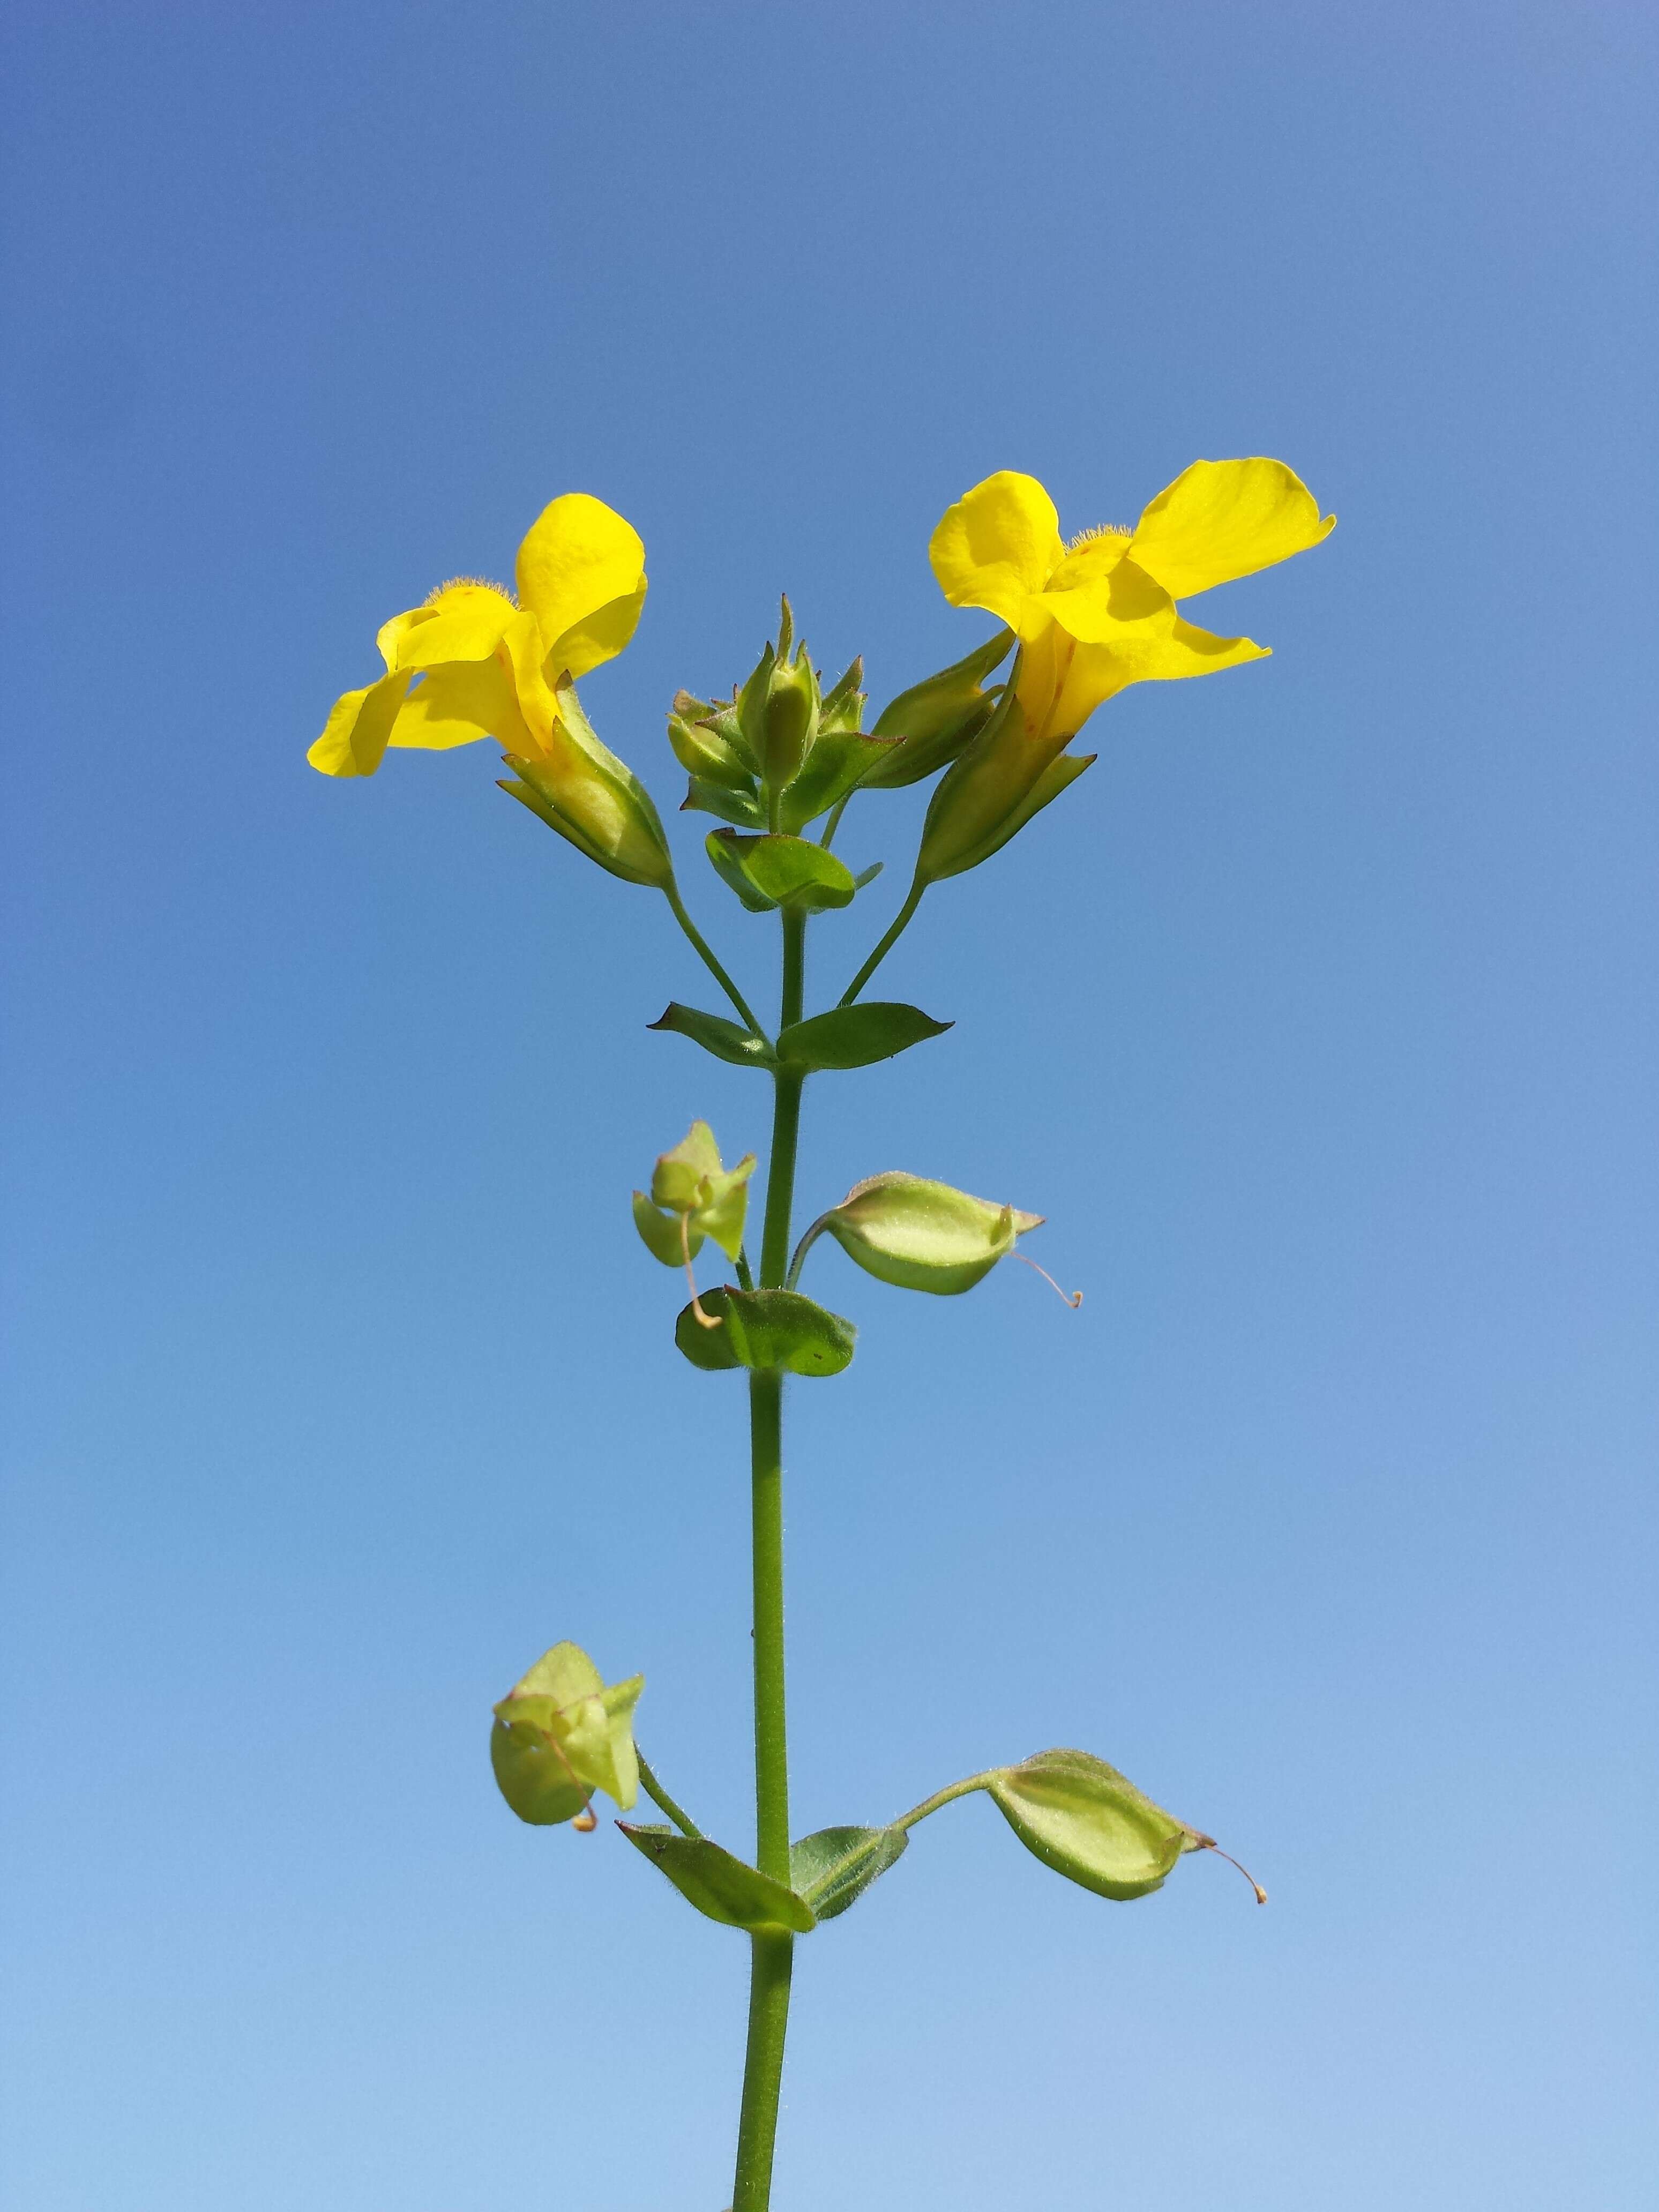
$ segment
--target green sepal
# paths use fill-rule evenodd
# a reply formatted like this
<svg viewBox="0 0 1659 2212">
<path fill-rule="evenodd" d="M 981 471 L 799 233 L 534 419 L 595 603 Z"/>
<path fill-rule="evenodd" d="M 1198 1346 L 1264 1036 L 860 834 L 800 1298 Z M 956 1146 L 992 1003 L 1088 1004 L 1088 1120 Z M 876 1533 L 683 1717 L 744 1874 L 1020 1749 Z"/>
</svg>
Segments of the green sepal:
<svg viewBox="0 0 1659 2212">
<path fill-rule="evenodd" d="M 605 1790 L 626 1811 L 637 1795 L 637 1761 L 632 1738 L 631 1715 L 643 1686 L 643 1676 L 607 1686 L 588 1656 L 572 1642 L 552 1646 L 495 1708 L 490 1742 L 492 1766 L 501 1794 L 519 1818 L 532 1825 L 558 1825 L 584 1812 L 595 1789 Z"/>
<path fill-rule="evenodd" d="M 853 1360 L 856 1327 L 797 1292 L 776 1289 L 746 1291 L 727 1285 L 703 1294 L 698 1303 L 717 1328 L 705 1326 L 690 1304 L 677 1316 L 675 1344 L 691 1364 L 708 1372 L 741 1368 L 783 1370 L 805 1376 L 829 1376 L 842 1371 Z"/>
<path fill-rule="evenodd" d="M 797 832 L 827 811 L 855 788 L 894 750 L 896 741 L 854 731 L 822 731 L 802 769 L 783 793 L 780 812 L 781 827 L 787 832 Z"/>
<path fill-rule="evenodd" d="M 691 1124 L 686 1137 L 657 1159 L 652 1179 L 651 1199 L 659 1206 L 689 1214 L 705 1200 L 711 1180 L 722 1173 L 722 1164 L 716 1140 L 709 1125 L 700 1118 Z"/>
<path fill-rule="evenodd" d="M 585 757 L 587 775 L 608 793 L 614 816 L 622 818 L 616 848 L 608 851 L 577 821 L 560 789 L 560 777 L 544 763 L 507 751 L 502 757 L 520 783 L 501 786 L 608 872 L 629 882 L 661 889 L 674 879 L 672 855 L 655 804 L 631 769 L 604 744 L 592 726 L 568 678 L 561 678 L 554 687 L 561 726 L 571 744 Z M 634 857 L 623 858 L 624 847 Z"/>
<path fill-rule="evenodd" d="M 791 1846 L 791 1887 L 810 1905 L 819 1923 L 830 1919 L 847 1911 L 864 1892 L 902 1856 L 908 1843 L 908 1832 L 899 1828 L 872 1828 L 851 1826 L 829 1828 L 801 1838 Z"/>
<path fill-rule="evenodd" d="M 526 781 L 497 779 L 497 787 L 515 799 L 587 858 L 611 872 L 617 872 L 587 836 Z"/>
<path fill-rule="evenodd" d="M 862 890 L 873 881 L 883 872 L 885 863 L 878 860 L 857 873 L 854 878 L 855 890 Z"/>
<path fill-rule="evenodd" d="M 690 1838 L 665 1826 L 617 1823 L 622 1833 L 656 1866 L 695 1908 L 714 1922 L 757 1933 L 807 1933 L 816 1925 L 816 1915 L 803 1898 L 705 1838 Z"/>
<path fill-rule="evenodd" d="M 1018 1237 L 1040 1225 L 1043 1218 L 977 1198 L 938 1182 L 891 1170 L 860 1183 L 816 1225 L 830 1234 L 866 1272 L 897 1286 L 940 1295 L 957 1295 L 970 1289 L 1014 1248 Z"/>
<path fill-rule="evenodd" d="M 822 698 L 820 708 L 820 737 L 828 732 L 858 730 L 861 722 L 865 698 L 861 690 L 864 672 L 861 656 L 856 657 Z"/>
<path fill-rule="evenodd" d="M 694 720 L 681 711 L 678 702 L 667 718 L 667 731 L 672 750 L 695 782 L 701 781 L 736 791 L 753 791 L 753 769 L 720 731 L 710 711 L 699 702 L 687 700 L 688 706 L 702 708 L 704 718 Z"/>
<path fill-rule="evenodd" d="M 887 762 L 865 777 L 866 788 L 897 788 L 920 781 L 951 762 L 986 724 L 994 699 L 981 688 L 980 679 L 992 672 L 1006 657 L 1015 639 L 1012 630 L 1006 628 L 964 659 L 899 695 L 884 708 L 873 726 L 872 734 L 900 739 Z"/>
<path fill-rule="evenodd" d="M 702 1229 L 690 1229 L 690 1223 L 683 1242 L 681 1223 L 685 1218 L 682 1212 L 661 1211 L 644 1193 L 636 1190 L 632 1193 L 632 1214 L 637 1231 L 653 1256 L 671 1268 L 679 1268 L 696 1255 L 704 1239 Z"/>
<path fill-rule="evenodd" d="M 928 880 L 941 880 L 978 866 L 995 854 L 1035 817 L 1092 764 L 1098 756 L 1079 757 L 1062 753 L 1049 763 L 1022 798 L 997 823 L 991 832 L 953 860 L 950 866 L 929 877 Z M 945 792 L 946 783 L 941 782 L 936 798 Z"/>
<path fill-rule="evenodd" d="M 990 1774 L 985 1786 L 1022 1842 L 1047 1866 L 1096 1894 L 1119 1900 L 1136 1899 L 1158 1888 L 1183 1852 L 1212 1847 L 1210 1841 L 1154 1803 L 1115 1768 L 1084 1751 L 1057 1749 L 1039 1753 L 1018 1765 Z"/>
<path fill-rule="evenodd" d="M 816 673 L 803 647 L 793 660 L 787 659 L 781 633 L 779 653 L 771 671 L 763 715 L 760 754 L 764 787 L 773 794 L 781 793 L 794 781 L 814 747 L 818 731 L 819 693 Z"/>
<path fill-rule="evenodd" d="M 874 1064 L 949 1030 L 953 1024 L 936 1021 L 917 1008 L 900 1002 L 860 1002 L 835 1009 L 786 1028 L 780 1033 L 776 1050 L 780 1064 L 808 1072 L 821 1069 L 848 1070 Z"/>
<path fill-rule="evenodd" d="M 715 1057 L 733 1065 L 769 1069 L 776 1064 L 767 1040 L 728 1018 L 672 1001 L 658 1021 L 647 1026 L 649 1030 L 678 1033 L 696 1042 Z"/>
<path fill-rule="evenodd" d="M 750 830 L 765 830 L 766 816 L 757 792 L 741 793 L 723 788 L 709 781 L 694 777 L 690 781 L 686 799 L 683 800 L 680 811 L 697 811 L 708 813 L 736 827 Z"/>
<path fill-rule="evenodd" d="M 708 854 L 717 872 L 751 911 L 764 911 L 782 904 L 806 913 L 848 905 L 856 893 L 854 879 L 843 863 L 817 843 L 791 835 L 770 834 L 748 838 L 731 830 L 712 831 L 705 842 Z"/>
</svg>

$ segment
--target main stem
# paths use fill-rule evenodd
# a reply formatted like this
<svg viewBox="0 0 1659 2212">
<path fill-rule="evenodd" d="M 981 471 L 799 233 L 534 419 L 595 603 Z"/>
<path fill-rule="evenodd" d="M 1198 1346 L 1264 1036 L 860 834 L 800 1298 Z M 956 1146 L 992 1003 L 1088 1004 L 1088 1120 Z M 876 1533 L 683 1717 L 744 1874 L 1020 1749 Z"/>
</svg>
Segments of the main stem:
<svg viewBox="0 0 1659 2212">
<path fill-rule="evenodd" d="M 790 1851 L 785 1680 L 781 1439 L 782 1376 L 778 1370 L 756 1370 L 750 1374 L 754 1694 L 757 1865 L 761 1872 L 787 1886 Z M 793 1937 L 780 1932 L 751 1936 L 751 1988 L 732 2212 L 768 2212 L 790 1993 Z M 781 1288 L 788 1266 L 802 1078 L 780 1071 L 775 1077 L 775 1110 L 761 1253 L 760 1287 Z M 802 1018 L 805 916 L 783 912 L 783 976 L 781 1029 Z"/>
</svg>

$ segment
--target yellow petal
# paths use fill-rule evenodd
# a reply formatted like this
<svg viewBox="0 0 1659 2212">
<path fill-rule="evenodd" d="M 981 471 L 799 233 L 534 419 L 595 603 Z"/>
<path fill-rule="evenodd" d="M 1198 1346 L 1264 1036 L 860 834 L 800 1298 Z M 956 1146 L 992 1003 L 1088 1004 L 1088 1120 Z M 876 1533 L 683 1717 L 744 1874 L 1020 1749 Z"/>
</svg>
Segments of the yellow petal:
<svg viewBox="0 0 1659 2212">
<path fill-rule="evenodd" d="M 1059 573 L 1067 587 L 1050 589 L 1041 596 L 1041 609 L 1079 642 L 1095 644 L 1114 642 L 1127 646 L 1133 637 L 1164 636 L 1176 618 L 1171 595 L 1125 555 L 1126 540 L 1117 540 L 1115 551 L 1087 564 L 1074 553 Z"/>
<path fill-rule="evenodd" d="M 489 737 L 508 750 L 522 751 L 532 744 L 510 676 L 495 657 L 486 660 L 451 663 L 432 671 L 410 691 L 392 729 L 389 743 L 394 747 L 433 750 L 448 749 Z"/>
<path fill-rule="evenodd" d="M 1146 681 L 1175 680 L 1205 675 L 1268 656 L 1269 650 L 1244 637 L 1225 639 L 1176 618 L 1164 635 L 1135 634 L 1109 644 L 1079 644 L 1060 679 L 1053 710 L 1053 729 L 1073 735 L 1098 706 L 1128 685 Z"/>
<path fill-rule="evenodd" d="M 380 632 L 379 642 L 390 666 L 412 670 L 433 668 L 444 663 L 488 660 L 517 611 L 510 598 L 493 586 L 468 580 L 444 585 L 422 607 L 392 618 Z"/>
<path fill-rule="evenodd" d="M 1095 587 L 1105 580 L 1129 551 L 1132 534 L 1126 530 L 1106 528 L 1090 532 L 1073 544 L 1049 580 L 1047 589 L 1059 591 Z"/>
<path fill-rule="evenodd" d="M 1224 638 L 1188 623 L 1172 613 L 1166 622 L 1123 627 L 1109 642 L 1079 642 L 1057 621 L 1048 625 L 1023 650 L 1015 690 L 1025 733 L 1036 743 L 1058 750 L 1079 731 L 1099 706 L 1132 684 L 1200 676 L 1266 657 L 1269 650 L 1246 638 Z"/>
<path fill-rule="evenodd" d="M 516 575 L 520 605 L 535 615 L 551 660 L 562 647 L 572 658 L 556 660 L 551 673 L 581 674 L 621 651 L 632 635 L 646 589 L 643 542 L 628 522 L 599 499 L 580 493 L 556 497 L 543 512 L 524 538 L 517 556 Z"/>
<path fill-rule="evenodd" d="M 630 641 L 639 621 L 647 588 L 643 578 L 634 592 L 611 601 L 555 638 L 546 648 L 543 660 L 548 678 L 556 679 L 562 673 L 574 680 L 622 652 Z"/>
<path fill-rule="evenodd" d="M 1335 526 L 1335 516 L 1321 517 L 1317 503 L 1298 477 L 1281 462 L 1261 457 L 1218 462 L 1198 460 L 1146 507 L 1133 533 L 1133 560 L 1176 599 L 1260 571 L 1320 542 Z"/>
<path fill-rule="evenodd" d="M 346 693 L 335 703 L 324 732 L 307 751 L 307 762 L 320 772 L 338 777 L 367 776 L 374 774 L 383 757 L 394 721 L 411 678 L 406 672 L 392 672 L 372 686 Z"/>
<path fill-rule="evenodd" d="M 1018 629 L 1027 617 L 1027 601 L 1042 590 L 1066 557 L 1054 503 L 1038 480 L 1018 472 L 1001 471 L 979 483 L 945 513 L 930 541 L 930 562 L 945 598 L 953 605 L 982 607 Z"/>
</svg>

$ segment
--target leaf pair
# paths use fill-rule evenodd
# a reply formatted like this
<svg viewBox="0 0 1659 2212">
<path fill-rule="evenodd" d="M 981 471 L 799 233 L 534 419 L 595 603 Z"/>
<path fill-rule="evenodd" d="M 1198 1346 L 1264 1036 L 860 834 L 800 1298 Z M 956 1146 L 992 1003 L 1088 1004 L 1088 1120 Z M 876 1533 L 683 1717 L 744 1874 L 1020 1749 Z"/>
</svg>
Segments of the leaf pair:
<svg viewBox="0 0 1659 2212">
<path fill-rule="evenodd" d="M 841 1826 L 818 1831 L 793 1845 L 787 1887 L 703 1838 L 686 1838 L 668 1828 L 618 1823 L 625 1835 L 706 1917 L 755 1933 L 804 1932 L 844 1912 L 904 1853 L 910 1827 L 948 1801 L 982 1790 L 990 1796 L 1023 1844 L 1048 1867 L 1095 1894 L 1123 1902 L 1158 1890 L 1182 1854 L 1215 1847 L 1213 1841 L 1165 1812 L 1109 1764 L 1079 1750 L 1057 1749 L 1040 1753 L 1016 1765 L 991 1771 L 940 1793 L 902 1820 L 884 1828 Z"/>
<path fill-rule="evenodd" d="M 948 1030 L 953 1024 L 936 1021 L 916 1007 L 896 1002 L 869 1002 L 839 1007 L 783 1029 L 775 1046 L 728 1018 L 672 1002 L 651 1029 L 684 1035 L 726 1063 L 775 1070 L 781 1066 L 802 1075 L 820 1070 L 848 1070 L 876 1064 Z"/>
<path fill-rule="evenodd" d="M 844 1370 L 853 1358 L 857 1331 L 853 1324 L 796 1292 L 779 1289 L 744 1291 L 728 1285 L 703 1295 L 682 1310 L 676 1322 L 675 1343 L 690 1363 L 709 1372 L 738 1369 L 780 1370 L 806 1376 L 829 1376 Z M 726 1324 L 710 1328 L 710 1320 Z"/>
</svg>

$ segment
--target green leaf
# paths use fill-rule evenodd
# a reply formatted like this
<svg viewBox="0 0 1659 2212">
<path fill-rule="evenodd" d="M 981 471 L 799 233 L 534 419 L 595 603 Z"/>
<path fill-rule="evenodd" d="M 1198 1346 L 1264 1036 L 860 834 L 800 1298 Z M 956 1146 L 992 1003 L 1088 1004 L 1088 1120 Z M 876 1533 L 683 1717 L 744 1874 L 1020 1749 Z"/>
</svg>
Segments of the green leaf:
<svg viewBox="0 0 1659 2212">
<path fill-rule="evenodd" d="M 583 1812 L 595 1789 L 604 1789 L 625 1810 L 634 1803 L 637 1788 L 637 1763 L 632 1739 L 631 1715 L 643 1686 L 643 1677 L 606 1686 L 588 1656 L 572 1642 L 552 1646 L 495 1708 L 490 1742 L 492 1766 L 503 1796 L 520 1819 L 532 1825 L 559 1825 Z"/>
<path fill-rule="evenodd" d="M 1013 1249 L 1018 1237 L 1041 1224 L 1042 1218 L 972 1196 L 951 1186 L 899 1171 L 889 1171 L 859 1184 L 813 1227 L 830 1233 L 858 1265 L 878 1279 L 906 1289 L 953 1296 L 969 1291 Z"/>
<path fill-rule="evenodd" d="M 795 833 L 827 811 L 857 787 L 894 751 L 897 740 L 852 731 L 822 731 L 804 764 L 782 796 L 781 811 L 781 827 Z"/>
<path fill-rule="evenodd" d="M 764 830 L 766 816 L 756 793 L 730 791 L 704 778 L 690 777 L 687 796 L 679 811 L 699 811 L 713 814 L 721 820 L 748 830 Z"/>
<path fill-rule="evenodd" d="M 705 850 L 715 871 L 750 912 L 759 913 L 774 911 L 779 902 L 772 896 L 757 890 L 743 864 L 744 855 L 740 847 L 757 844 L 760 839 L 739 839 L 735 830 L 710 832 L 705 841 Z"/>
<path fill-rule="evenodd" d="M 717 1058 L 733 1065 L 769 1068 L 776 1064 L 766 1040 L 724 1017 L 672 1002 L 657 1022 L 646 1026 L 652 1030 L 677 1033 L 689 1037 Z"/>
<path fill-rule="evenodd" d="M 690 1304 L 678 1315 L 675 1332 L 676 1345 L 692 1364 L 710 1372 L 738 1368 L 780 1369 L 801 1376 L 828 1376 L 842 1371 L 852 1361 L 856 1335 L 854 1326 L 796 1292 L 776 1289 L 744 1291 L 728 1285 L 703 1294 L 700 1302 L 704 1312 L 721 1323 L 717 1328 L 705 1328 Z"/>
<path fill-rule="evenodd" d="M 633 1845 L 649 1858 L 692 1905 L 712 1921 L 755 1932 L 810 1932 L 817 1922 L 812 1908 L 793 1890 L 767 1876 L 707 1838 L 689 1838 L 664 1826 L 617 1824 Z"/>
<path fill-rule="evenodd" d="M 778 1036 L 777 1059 L 787 1066 L 807 1070 L 829 1069 L 847 1070 L 867 1066 L 891 1057 L 917 1043 L 945 1032 L 953 1024 L 937 1022 L 913 1006 L 895 1002 L 863 1002 L 835 1009 L 786 1028 Z"/>
<path fill-rule="evenodd" d="M 896 1828 L 872 1828 L 848 1826 L 819 1831 L 796 1842 L 791 1848 L 791 1886 L 811 1908 L 820 1923 L 848 1911 L 866 1888 L 901 1857 L 909 1841 L 907 1831 Z"/>
<path fill-rule="evenodd" d="M 783 904 L 806 913 L 847 906 L 856 894 L 854 877 L 841 860 L 817 843 L 792 836 L 774 833 L 749 838 L 731 829 L 710 832 L 705 848 L 717 872 L 750 910 L 762 911 Z"/>
<path fill-rule="evenodd" d="M 988 1791 L 1021 1840 L 1044 1864 L 1097 1894 L 1120 1900 L 1134 1899 L 1158 1888 L 1182 1852 L 1209 1847 L 1209 1841 L 1152 1802 L 1114 1767 L 1085 1752 L 1055 1748 L 988 1777 Z"/>
</svg>

